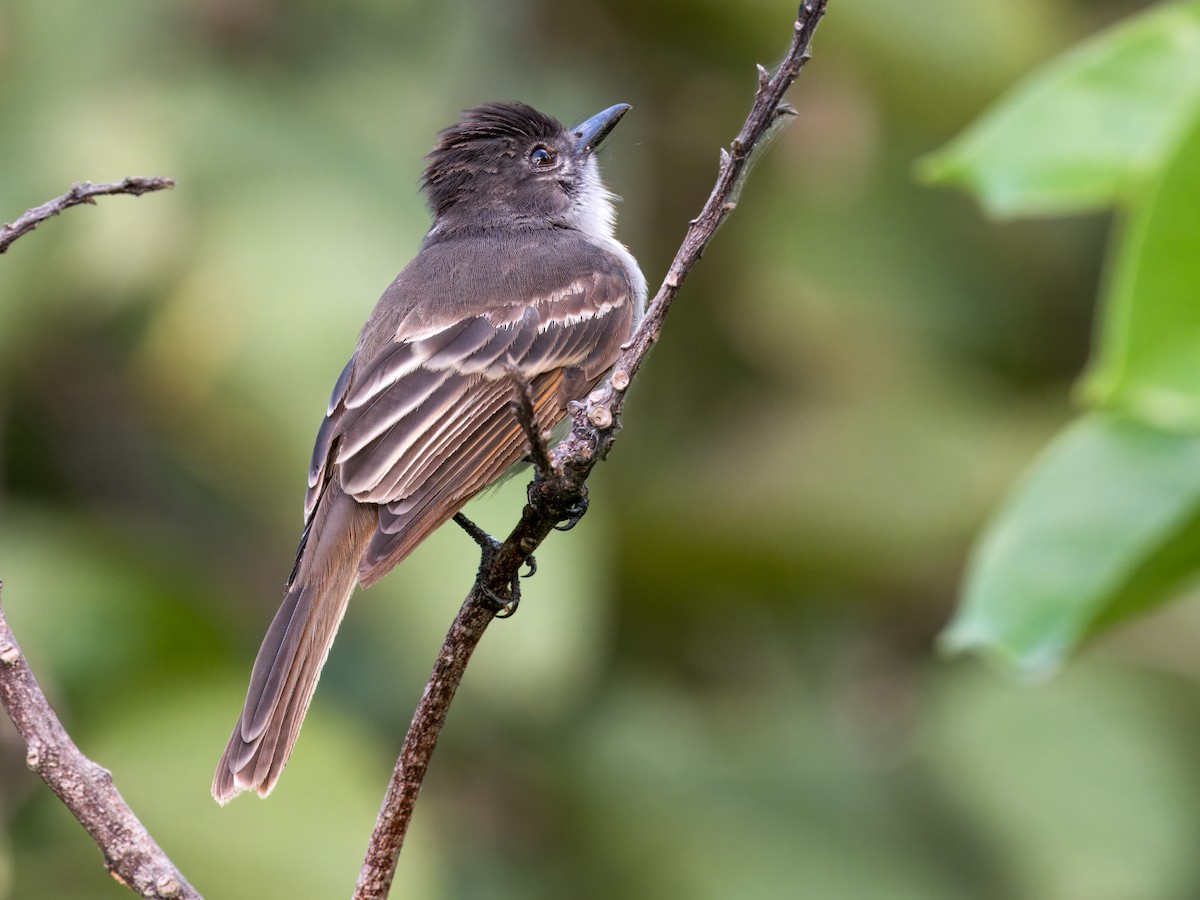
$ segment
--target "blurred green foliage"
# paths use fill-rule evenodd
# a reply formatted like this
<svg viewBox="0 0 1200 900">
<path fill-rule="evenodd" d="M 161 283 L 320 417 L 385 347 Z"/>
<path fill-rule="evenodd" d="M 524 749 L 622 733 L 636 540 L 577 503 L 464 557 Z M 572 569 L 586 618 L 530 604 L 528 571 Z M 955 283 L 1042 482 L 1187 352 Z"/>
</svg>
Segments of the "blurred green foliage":
<svg viewBox="0 0 1200 900">
<path fill-rule="evenodd" d="M 1200 606 L 1184 603 L 1098 641 L 1063 677 L 1033 691 L 932 654 L 933 638 L 950 613 L 972 537 L 1018 473 L 1069 417 L 1068 387 L 1084 365 L 1107 218 L 989 224 L 965 198 L 914 183 L 913 161 L 945 142 L 1034 66 L 1145 5 L 1125 0 L 932 0 L 835 0 L 792 100 L 801 114 L 751 176 L 738 209 L 695 272 L 633 394 L 618 448 L 592 481 L 593 508 L 576 531 L 548 542 L 517 618 L 491 628 L 457 698 L 399 867 L 397 892 L 416 897 L 1192 898 L 1200 889 L 1196 806 Z M 441 638 L 475 571 L 475 547 L 456 532 L 439 533 L 381 585 L 355 598 L 290 767 L 272 798 L 215 807 L 207 789 L 298 540 L 304 471 L 326 397 L 375 298 L 413 253 L 428 222 L 416 189 L 422 155 L 460 109 L 487 99 L 522 98 L 571 122 L 619 100 L 635 106 L 605 148 L 606 181 L 624 197 L 619 231 L 655 283 L 712 183 L 719 148 L 734 135 L 754 91 L 754 65 L 783 53 L 794 9 L 777 3 L 336 2 L 261 0 L 8 0 L 0 12 L 0 214 L 10 219 L 79 181 L 164 173 L 180 183 L 172 193 L 106 200 L 51 221 L 0 259 L 0 570 L 7 613 L 45 687 L 82 750 L 113 770 L 119 788 L 196 886 L 210 898 L 348 894 L 395 754 Z M 87 837 L 27 770 L 14 733 L 0 724 L 0 896 L 119 898 Z M 524 487 L 514 482 L 474 504 L 472 517 L 498 532 L 514 522 Z"/>
<path fill-rule="evenodd" d="M 1180 133 L 1194 117 L 1200 98 L 1200 4 L 1189 2 L 1163 3 L 1093 36 L 1032 75 L 947 146 L 923 160 L 922 169 L 929 179 L 960 184 L 975 192 L 988 211 L 997 216 L 1065 214 L 1136 204 L 1146 185 L 1178 149 Z"/>
<path fill-rule="evenodd" d="M 950 145 L 923 161 L 930 180 L 965 184 L 996 214 L 1059 214 L 1097 207 L 1116 207 L 1123 216 L 1110 245 L 1103 311 L 1096 332 L 1094 353 L 1078 393 L 1092 411 L 1043 454 L 986 531 L 969 572 L 962 607 L 945 634 L 951 648 L 981 648 L 1034 673 L 1054 669 L 1088 633 L 1176 596 L 1200 571 L 1196 555 L 1200 503 L 1196 443 L 1200 420 L 1200 257 L 1194 252 L 1200 217 L 1200 2 L 1165 3 L 1112 27 L 1034 74 Z"/>
</svg>

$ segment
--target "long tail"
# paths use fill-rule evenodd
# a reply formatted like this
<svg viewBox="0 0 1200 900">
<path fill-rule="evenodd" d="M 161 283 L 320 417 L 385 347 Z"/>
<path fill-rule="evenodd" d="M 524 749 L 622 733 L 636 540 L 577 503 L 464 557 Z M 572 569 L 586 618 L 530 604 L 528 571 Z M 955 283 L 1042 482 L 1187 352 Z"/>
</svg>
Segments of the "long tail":
<svg viewBox="0 0 1200 900">
<path fill-rule="evenodd" d="M 270 794 L 292 751 L 320 674 L 358 578 L 359 563 L 377 524 L 377 512 L 374 506 L 360 504 L 330 484 L 318 507 L 301 551 L 297 566 L 282 603 L 264 639 L 253 668 L 245 705 L 215 774 L 211 792 L 222 806 L 242 790 L 255 789 L 260 796 Z"/>
</svg>

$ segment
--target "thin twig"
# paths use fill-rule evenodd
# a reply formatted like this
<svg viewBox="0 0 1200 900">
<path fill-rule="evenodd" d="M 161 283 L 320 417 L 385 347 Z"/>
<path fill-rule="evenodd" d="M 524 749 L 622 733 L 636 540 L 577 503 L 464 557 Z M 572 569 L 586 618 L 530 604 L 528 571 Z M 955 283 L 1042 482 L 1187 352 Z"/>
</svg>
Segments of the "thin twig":
<svg viewBox="0 0 1200 900">
<path fill-rule="evenodd" d="M 9 246 L 21 237 L 37 228 L 41 223 L 71 207 L 84 204 L 94 204 L 94 197 L 105 195 L 128 194 L 138 196 L 150 192 L 169 189 L 175 186 L 174 179 L 162 177 L 128 177 L 119 182 L 99 184 L 84 181 L 76 184 L 66 194 L 28 210 L 13 223 L 0 226 L 0 254 L 6 252 Z"/>
<path fill-rule="evenodd" d="M 416 709 L 384 801 L 371 843 L 355 889 L 354 898 L 382 898 L 388 896 L 400 850 L 432 753 L 467 664 L 488 625 L 501 608 L 475 588 L 465 601 L 447 635 L 422 698 Z M 395 822 L 403 822 L 403 827 L 396 829 Z"/>
<path fill-rule="evenodd" d="M 512 385 L 513 393 L 512 403 L 516 417 L 526 437 L 529 447 L 529 457 L 533 464 L 536 475 L 540 480 L 554 476 L 545 437 L 539 432 L 536 423 L 535 406 L 531 386 L 516 366 L 509 365 L 508 376 Z"/>
<path fill-rule="evenodd" d="M 728 150 L 722 150 L 717 182 L 701 213 L 692 221 L 664 281 L 608 381 L 584 402 L 571 405 L 574 428 L 550 455 L 554 477 L 537 479 L 529 488 L 530 501 L 513 531 L 482 563 L 476 585 L 467 598 L 447 638 L 408 733 L 373 832 L 354 896 L 355 900 L 378 900 L 387 896 L 423 777 L 450 703 L 471 653 L 496 612 L 492 596 L 503 596 L 519 570 L 560 521 L 574 518 L 586 493 L 584 483 L 596 462 L 608 452 L 617 430 L 627 388 L 660 335 L 662 325 L 679 288 L 724 219 L 732 212 L 750 165 L 795 114 L 782 100 L 807 59 L 813 34 L 825 11 L 826 0 L 805 0 L 799 11 L 790 48 L 774 75 L 759 65 L 758 87 L 750 114 Z"/>
<path fill-rule="evenodd" d="M 200 900 L 201 895 L 192 887 L 159 846 L 118 792 L 108 771 L 82 754 L 65 730 L 36 681 L 7 622 L 0 605 L 0 700 L 26 744 L 26 762 L 48 785 L 92 837 L 104 856 L 104 864 L 112 876 L 144 897 L 168 900 Z"/>
</svg>

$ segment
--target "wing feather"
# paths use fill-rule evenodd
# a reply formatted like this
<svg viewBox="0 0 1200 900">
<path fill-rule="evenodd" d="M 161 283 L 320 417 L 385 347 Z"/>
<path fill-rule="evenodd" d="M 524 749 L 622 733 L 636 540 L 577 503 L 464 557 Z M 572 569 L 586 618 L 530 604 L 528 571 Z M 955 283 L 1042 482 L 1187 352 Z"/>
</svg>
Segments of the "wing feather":
<svg viewBox="0 0 1200 900">
<path fill-rule="evenodd" d="M 419 399 L 397 397 L 402 402 L 393 410 L 391 395 L 382 395 L 375 405 L 380 412 L 370 419 L 349 422 L 337 455 L 343 489 L 364 502 L 396 461 L 426 430 L 459 404 L 466 379 L 444 371 L 432 372 L 422 370 L 411 377 L 415 380 L 419 375 L 434 388 Z"/>
<path fill-rule="evenodd" d="M 452 516 L 468 499 L 493 482 L 521 458 L 525 451 L 524 432 L 506 405 L 493 412 L 476 430 L 471 439 L 452 456 L 446 457 L 415 494 L 379 508 L 379 527 L 370 542 L 360 568 L 360 583 L 369 585 L 389 571 L 429 534 Z M 540 377 L 534 388 L 535 422 L 544 427 L 554 417 L 565 375 L 561 370 Z"/>
<path fill-rule="evenodd" d="M 365 496 L 373 502 L 385 503 L 399 496 L 407 496 L 418 487 L 428 467 L 454 451 L 455 447 L 481 426 L 480 421 L 493 411 L 506 405 L 511 392 L 508 382 L 483 382 L 474 388 L 466 387 L 470 397 L 470 406 L 465 410 L 462 403 L 447 407 L 434 423 L 401 446 L 391 449 L 391 468 L 374 490 Z"/>
<path fill-rule="evenodd" d="M 420 352 L 427 354 L 423 361 L 424 365 L 431 368 L 451 368 L 457 370 L 462 360 L 470 356 L 498 338 L 503 342 L 507 335 L 497 333 L 497 329 L 489 323 L 485 317 L 474 317 L 463 322 L 462 327 L 452 340 L 446 342 L 435 350 L 427 349 L 425 341 L 417 345 Z"/>
<path fill-rule="evenodd" d="M 410 342 L 395 345 L 382 355 L 365 375 L 357 378 L 353 390 L 348 392 L 344 399 L 344 405 L 347 410 L 354 410 L 373 400 L 403 377 L 415 370 L 422 363 Z M 351 366 L 356 362 L 357 356 L 351 362 Z"/>
</svg>

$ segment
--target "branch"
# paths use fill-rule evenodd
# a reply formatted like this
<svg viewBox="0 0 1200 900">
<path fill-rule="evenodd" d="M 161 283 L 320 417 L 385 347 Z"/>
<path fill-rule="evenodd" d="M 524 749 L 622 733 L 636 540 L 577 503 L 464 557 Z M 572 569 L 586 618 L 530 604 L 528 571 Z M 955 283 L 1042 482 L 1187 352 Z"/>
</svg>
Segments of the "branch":
<svg viewBox="0 0 1200 900">
<path fill-rule="evenodd" d="M 104 855 L 104 864 L 113 877 L 144 897 L 168 900 L 201 900 L 201 895 L 191 886 L 144 827 L 113 785 L 112 774 L 83 755 L 68 735 L 49 704 L 25 660 L 0 605 L 0 701 L 27 745 L 26 764 L 38 774 L 89 833 Z"/>
<path fill-rule="evenodd" d="M 142 194 L 174 187 L 174 180 L 162 177 L 128 177 L 119 182 L 100 184 L 85 182 L 76 183 L 68 192 L 55 199 L 28 210 L 13 223 L 0 226 L 0 254 L 6 252 L 9 246 L 19 238 L 36 229 L 41 223 L 71 207 L 84 204 L 94 205 L 95 197 L 103 195 L 128 194 L 138 196 Z"/>
<path fill-rule="evenodd" d="M 450 630 L 407 735 L 375 826 L 354 895 L 355 900 L 386 898 L 424 775 L 450 704 L 471 654 L 489 623 L 503 607 L 496 600 L 510 597 L 518 572 L 560 521 L 577 518 L 586 494 L 585 482 L 596 462 L 605 456 L 614 441 L 628 386 L 660 336 L 662 325 L 679 289 L 722 222 L 732 213 L 751 165 L 796 114 L 782 99 L 808 58 L 812 36 L 825 11 L 826 0 L 805 0 L 798 13 L 791 45 L 774 76 L 759 65 L 758 84 L 750 114 L 728 150 L 722 149 L 717 183 L 699 215 L 691 223 L 663 282 L 605 385 L 593 392 L 586 402 L 572 404 L 573 431 L 549 456 L 554 477 L 540 477 L 529 486 L 529 502 L 508 538 L 484 556 L 476 582 Z"/>
<path fill-rule="evenodd" d="M 388 895 L 403 838 L 431 757 L 454 696 L 469 660 L 490 621 L 502 607 L 474 589 L 465 601 L 447 635 L 422 698 L 417 707 L 383 803 L 380 815 L 355 889 L 354 898 L 383 898 Z"/>
</svg>

